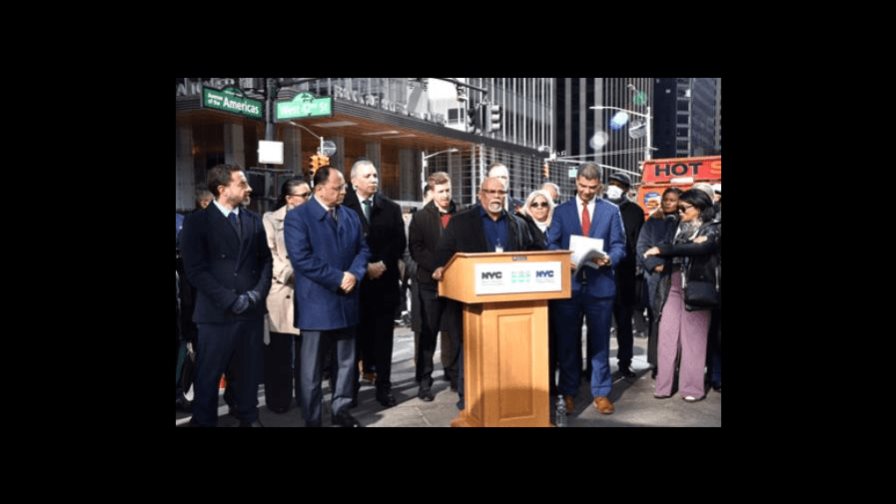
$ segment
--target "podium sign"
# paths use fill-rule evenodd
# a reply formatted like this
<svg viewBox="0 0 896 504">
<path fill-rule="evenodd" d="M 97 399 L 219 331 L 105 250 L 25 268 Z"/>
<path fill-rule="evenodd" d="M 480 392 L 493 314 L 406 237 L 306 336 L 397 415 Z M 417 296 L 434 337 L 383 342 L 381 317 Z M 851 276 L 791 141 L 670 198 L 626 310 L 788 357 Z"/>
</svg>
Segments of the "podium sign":
<svg viewBox="0 0 896 504">
<path fill-rule="evenodd" d="M 476 264 L 474 268 L 474 293 L 479 295 L 531 292 L 558 292 L 562 290 L 562 281 L 561 262 L 557 261 L 549 262 L 526 262 L 485 263 Z"/>
</svg>

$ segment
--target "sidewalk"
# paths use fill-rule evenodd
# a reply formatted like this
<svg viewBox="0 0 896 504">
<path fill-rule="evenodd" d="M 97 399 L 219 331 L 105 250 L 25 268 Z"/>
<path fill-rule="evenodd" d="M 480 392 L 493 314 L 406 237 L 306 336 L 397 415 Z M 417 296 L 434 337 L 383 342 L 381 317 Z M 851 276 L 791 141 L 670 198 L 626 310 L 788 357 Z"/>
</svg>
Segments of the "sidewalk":
<svg viewBox="0 0 896 504">
<path fill-rule="evenodd" d="M 721 427 L 721 394 L 710 389 L 705 399 L 696 403 L 687 403 L 677 395 L 664 399 L 653 398 L 654 385 L 646 359 L 646 338 L 635 337 L 632 370 L 638 375 L 634 379 L 624 379 L 614 375 L 613 392 L 609 395 L 617 410 L 611 415 L 601 415 L 591 404 L 592 399 L 588 385 L 583 381 L 575 401 L 576 409 L 568 415 L 568 427 Z M 376 401 L 374 387 L 368 382 L 362 382 L 358 406 L 350 411 L 365 427 L 448 427 L 458 413 L 456 406 L 457 394 L 449 389 L 449 383 L 443 380 L 438 352 L 435 357 L 436 369 L 433 387 L 435 401 L 425 402 L 416 397 L 418 388 L 415 381 L 412 355 L 413 334 L 408 328 L 396 328 L 392 370 L 393 394 L 399 402 L 395 407 L 385 409 Z M 263 386 L 259 389 L 259 407 L 261 422 L 268 427 L 298 427 L 304 424 L 300 411 L 295 405 L 285 414 L 275 414 L 264 406 Z M 219 403 L 219 427 L 237 426 L 238 420 L 227 415 L 227 407 L 222 398 Z M 329 409 L 328 386 L 324 385 L 324 425 L 329 426 Z M 611 335 L 611 369 L 616 370 L 616 337 Z M 178 413 L 176 422 L 179 426 L 187 421 L 189 415 Z"/>
</svg>

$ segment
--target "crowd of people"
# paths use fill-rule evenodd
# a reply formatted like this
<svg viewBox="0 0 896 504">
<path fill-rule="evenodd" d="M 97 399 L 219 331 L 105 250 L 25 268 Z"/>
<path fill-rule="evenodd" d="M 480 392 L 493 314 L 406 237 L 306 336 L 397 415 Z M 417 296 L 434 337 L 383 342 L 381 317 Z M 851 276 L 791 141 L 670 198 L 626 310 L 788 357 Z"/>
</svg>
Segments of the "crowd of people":
<svg viewBox="0 0 896 504">
<path fill-rule="evenodd" d="M 597 163 L 584 163 L 578 170 L 575 195 L 562 203 L 558 185 L 548 182 L 521 201 L 509 198 L 511 172 L 504 163 L 493 163 L 478 188 L 478 203 L 464 209 L 452 198 L 451 178 L 443 171 L 428 175 L 421 209 L 404 215 L 399 205 L 381 194 L 377 166 L 363 158 L 351 167 L 349 185 L 338 166 L 321 166 L 309 182 L 297 176 L 283 182 L 276 209 L 261 217 L 245 208 L 252 190 L 240 166 L 220 164 L 208 172 L 208 189 L 197 193 L 197 209 L 184 217 L 177 213 L 177 369 L 176 409 L 191 412 L 190 426 L 216 426 L 219 382 L 226 379 L 225 400 L 242 427 L 259 427 L 258 385 L 263 382 L 266 405 L 274 413 L 286 413 L 295 399 L 307 427 L 322 426 L 323 380 L 329 380 L 331 423 L 338 426 L 361 427 L 349 410 L 357 406 L 361 380 L 374 384 L 376 401 L 385 409 L 397 404 L 392 392 L 391 371 L 395 320 L 410 300 L 410 321 L 415 337 L 414 360 L 418 399 L 432 402 L 435 347 L 440 339 L 443 376 L 458 395 L 457 409 L 465 409 L 462 305 L 437 295 L 445 264 L 457 252 L 569 250 L 570 238 L 579 235 L 603 240 L 605 254 L 594 258 L 590 268 L 574 268 L 571 297 L 549 302 L 550 394 L 561 397 L 567 411 L 574 411 L 582 377 L 589 384 L 594 408 L 603 415 L 613 414 L 610 334 L 615 319 L 617 375 L 632 380 L 633 316 L 646 311 L 648 323 L 648 354 L 657 398 L 668 398 L 676 391 L 687 402 L 702 400 L 709 387 L 721 392 L 721 332 L 719 303 L 695 302 L 687 286 L 712 285 L 718 300 L 721 287 L 721 188 L 699 183 L 685 191 L 672 187 L 663 192 L 661 204 L 645 221 L 642 209 L 631 200 L 632 182 L 623 172 L 604 174 Z M 187 400 L 182 365 L 194 354 L 193 401 Z M 582 356 L 583 321 L 586 345 Z"/>
</svg>

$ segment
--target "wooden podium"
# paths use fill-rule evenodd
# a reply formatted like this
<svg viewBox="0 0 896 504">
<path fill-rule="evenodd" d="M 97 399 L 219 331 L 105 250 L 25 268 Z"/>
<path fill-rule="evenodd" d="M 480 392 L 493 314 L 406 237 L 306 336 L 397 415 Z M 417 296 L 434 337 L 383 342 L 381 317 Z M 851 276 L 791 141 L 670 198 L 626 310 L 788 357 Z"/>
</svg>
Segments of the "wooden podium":
<svg viewBox="0 0 896 504">
<path fill-rule="evenodd" d="M 522 427 L 550 427 L 548 344 L 548 300 L 571 297 L 570 251 L 523 251 L 502 253 L 456 253 L 446 265 L 439 286 L 439 295 L 463 302 L 465 408 L 452 422 L 451 426 Z"/>
</svg>

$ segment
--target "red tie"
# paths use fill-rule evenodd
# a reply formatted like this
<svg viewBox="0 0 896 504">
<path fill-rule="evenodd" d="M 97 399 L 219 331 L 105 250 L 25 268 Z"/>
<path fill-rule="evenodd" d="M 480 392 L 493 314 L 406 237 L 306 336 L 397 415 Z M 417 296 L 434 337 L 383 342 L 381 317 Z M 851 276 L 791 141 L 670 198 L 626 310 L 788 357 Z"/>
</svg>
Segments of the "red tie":
<svg viewBox="0 0 896 504">
<path fill-rule="evenodd" d="M 589 234 L 591 222 L 590 221 L 590 217 L 587 206 L 587 203 L 583 201 L 582 222 L 583 236 L 588 236 Z"/>
</svg>

